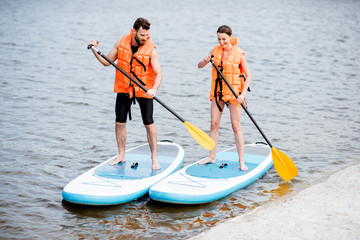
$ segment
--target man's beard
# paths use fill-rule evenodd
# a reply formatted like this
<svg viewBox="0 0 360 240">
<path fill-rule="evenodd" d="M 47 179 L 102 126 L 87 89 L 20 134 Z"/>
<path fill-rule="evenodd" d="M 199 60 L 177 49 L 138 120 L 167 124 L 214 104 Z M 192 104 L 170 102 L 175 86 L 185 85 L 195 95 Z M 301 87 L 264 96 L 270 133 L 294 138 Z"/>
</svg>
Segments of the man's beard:
<svg viewBox="0 0 360 240">
<path fill-rule="evenodd" d="M 141 46 L 145 44 L 146 41 L 140 41 L 136 33 L 135 38 L 135 39 L 139 46 L 140 45 Z"/>
</svg>

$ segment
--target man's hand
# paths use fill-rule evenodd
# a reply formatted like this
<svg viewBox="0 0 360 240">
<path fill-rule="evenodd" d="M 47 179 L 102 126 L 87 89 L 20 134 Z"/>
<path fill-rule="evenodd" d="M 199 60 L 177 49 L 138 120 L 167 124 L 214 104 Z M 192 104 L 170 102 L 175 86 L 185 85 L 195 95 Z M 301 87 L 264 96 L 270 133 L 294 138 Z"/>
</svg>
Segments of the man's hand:
<svg viewBox="0 0 360 240">
<path fill-rule="evenodd" d="M 157 91 L 153 89 L 149 89 L 146 94 L 146 96 L 151 97 L 155 97 Z"/>
</svg>

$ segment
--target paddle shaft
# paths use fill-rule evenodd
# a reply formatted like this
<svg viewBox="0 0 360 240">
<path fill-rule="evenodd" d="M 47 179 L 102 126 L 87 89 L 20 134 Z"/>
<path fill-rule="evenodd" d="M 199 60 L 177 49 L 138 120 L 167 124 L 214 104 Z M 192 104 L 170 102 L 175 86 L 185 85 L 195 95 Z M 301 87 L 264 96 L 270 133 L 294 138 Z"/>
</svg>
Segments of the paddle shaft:
<svg viewBox="0 0 360 240">
<path fill-rule="evenodd" d="M 147 92 L 148 90 L 136 80 L 132 77 L 129 74 L 119 67 L 113 62 L 105 55 L 100 51 L 92 45 L 89 45 L 88 48 L 89 49 L 91 48 L 98 54 L 102 57 L 113 66 L 128 78 L 134 83 L 140 87 L 143 91 Z M 185 120 L 175 112 L 163 102 L 158 98 L 155 96 L 152 98 L 155 100 L 168 110 L 170 112 L 181 121 L 182 121 L 184 124 Z"/>
<path fill-rule="evenodd" d="M 246 108 L 242 102 L 240 104 L 256 127 L 267 143 L 270 147 L 271 148 L 273 148 L 272 144 L 270 142 L 260 128 L 257 124 L 255 120 Z M 236 98 L 238 98 L 238 94 L 237 94 L 221 72 L 212 59 L 211 57 L 210 60 L 211 63 L 220 75 Z"/>
</svg>

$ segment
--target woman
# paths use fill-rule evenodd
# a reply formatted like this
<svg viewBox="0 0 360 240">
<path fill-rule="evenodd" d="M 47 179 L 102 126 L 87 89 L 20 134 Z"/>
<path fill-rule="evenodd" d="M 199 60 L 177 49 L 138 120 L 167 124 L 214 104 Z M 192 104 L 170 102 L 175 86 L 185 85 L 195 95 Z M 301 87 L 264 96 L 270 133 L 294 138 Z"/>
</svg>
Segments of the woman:
<svg viewBox="0 0 360 240">
<path fill-rule="evenodd" d="M 232 31 L 229 26 L 223 25 L 218 28 L 217 35 L 219 44 L 206 56 L 198 64 L 198 68 L 204 68 L 209 62 L 211 57 L 213 56 L 213 62 L 217 65 L 233 88 L 239 95 L 238 99 L 235 97 L 217 72 L 214 67 L 212 71 L 212 81 L 210 94 L 211 106 L 211 123 L 210 136 L 217 144 L 219 136 L 219 129 L 220 121 L 225 104 L 229 107 L 232 127 L 235 137 L 235 142 L 239 157 L 239 163 L 241 171 L 247 171 L 248 169 L 244 162 L 243 153 L 244 155 L 244 140 L 240 122 L 242 108 L 240 104 L 242 102 L 246 107 L 245 98 L 251 80 L 251 76 L 249 68 L 247 64 L 245 55 L 243 50 L 238 47 L 238 38 L 232 36 Z M 200 162 L 199 164 L 215 163 L 216 147 L 211 150 L 208 158 Z"/>
</svg>

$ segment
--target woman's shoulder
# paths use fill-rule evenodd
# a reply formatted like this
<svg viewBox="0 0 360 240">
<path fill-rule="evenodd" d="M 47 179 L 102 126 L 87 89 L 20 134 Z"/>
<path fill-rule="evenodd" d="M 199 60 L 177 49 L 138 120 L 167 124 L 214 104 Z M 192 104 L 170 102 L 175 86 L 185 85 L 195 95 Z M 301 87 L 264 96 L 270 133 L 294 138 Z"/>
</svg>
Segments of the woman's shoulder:
<svg viewBox="0 0 360 240">
<path fill-rule="evenodd" d="M 240 54 L 244 54 L 244 50 L 241 48 L 237 46 L 235 46 L 234 49 L 235 52 Z"/>
</svg>

